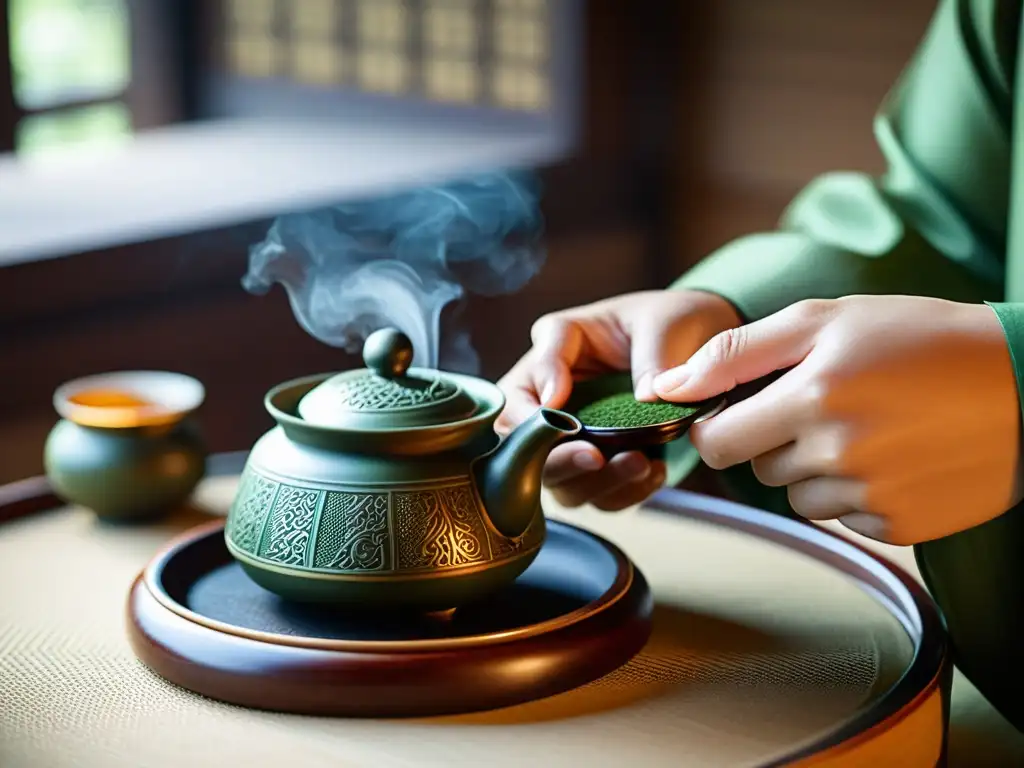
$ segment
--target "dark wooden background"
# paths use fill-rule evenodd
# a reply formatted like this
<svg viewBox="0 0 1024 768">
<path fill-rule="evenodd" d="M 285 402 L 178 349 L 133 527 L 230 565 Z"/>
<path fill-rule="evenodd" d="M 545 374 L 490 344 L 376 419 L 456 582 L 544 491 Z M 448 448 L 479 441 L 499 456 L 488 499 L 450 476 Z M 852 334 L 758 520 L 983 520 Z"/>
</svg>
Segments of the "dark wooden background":
<svg viewBox="0 0 1024 768">
<path fill-rule="evenodd" d="M 921 38 L 935 5 L 935 0 L 699 0 L 692 2 L 594 0 L 588 4 L 586 38 L 587 82 L 584 147 L 572 160 L 544 170 L 549 259 L 543 273 L 517 296 L 471 301 L 468 317 L 486 377 L 497 378 L 527 347 L 529 326 L 541 313 L 627 291 L 663 285 L 710 251 L 739 234 L 771 228 L 788 199 L 817 173 L 833 169 L 880 170 L 881 162 L 872 135 L 871 116 Z M 285 378 L 351 366 L 357 361 L 312 339 L 299 328 L 280 288 L 263 297 L 250 296 L 240 286 L 249 244 L 261 238 L 269 222 L 257 221 L 236 227 L 0 269 L 0 482 L 40 472 L 43 440 L 56 418 L 50 402 L 53 388 L 66 379 L 99 371 L 140 367 L 178 370 L 199 377 L 209 390 L 201 418 L 212 449 L 245 448 L 271 424 L 260 403 L 266 389 Z"/>
</svg>

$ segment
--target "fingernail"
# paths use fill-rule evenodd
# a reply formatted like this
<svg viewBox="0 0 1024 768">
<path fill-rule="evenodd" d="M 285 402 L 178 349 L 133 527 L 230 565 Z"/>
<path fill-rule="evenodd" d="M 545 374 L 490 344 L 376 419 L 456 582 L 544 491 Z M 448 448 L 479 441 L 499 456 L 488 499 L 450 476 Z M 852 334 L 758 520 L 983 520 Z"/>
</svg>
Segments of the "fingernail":
<svg viewBox="0 0 1024 768">
<path fill-rule="evenodd" d="M 549 381 L 544 387 L 541 396 L 541 406 L 546 405 L 550 401 L 554 394 L 555 388 L 555 384 L 553 381 Z"/>
<path fill-rule="evenodd" d="M 647 401 L 657 399 L 652 384 L 655 376 L 649 371 L 642 374 L 635 384 L 634 393 L 635 399 L 639 401 Z"/>
<path fill-rule="evenodd" d="M 601 468 L 601 462 L 599 458 L 589 451 L 583 451 L 574 455 L 573 462 L 577 467 L 586 471 L 595 471 Z"/>
<path fill-rule="evenodd" d="M 659 375 L 654 379 L 653 388 L 657 391 L 665 393 L 671 392 L 680 388 L 688 381 L 691 375 L 684 365 L 665 372 Z"/>
</svg>

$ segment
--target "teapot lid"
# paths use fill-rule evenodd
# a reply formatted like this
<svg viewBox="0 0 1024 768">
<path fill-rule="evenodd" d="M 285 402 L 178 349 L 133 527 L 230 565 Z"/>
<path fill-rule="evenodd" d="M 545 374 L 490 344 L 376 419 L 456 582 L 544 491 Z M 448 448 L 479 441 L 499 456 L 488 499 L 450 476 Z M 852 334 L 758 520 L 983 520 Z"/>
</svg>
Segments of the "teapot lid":
<svg viewBox="0 0 1024 768">
<path fill-rule="evenodd" d="M 346 372 L 333 376 L 315 387 L 300 400 L 297 411 L 302 418 L 319 426 L 332 428 L 385 430 L 441 425 L 471 417 L 477 410 L 477 402 L 452 379 L 437 371 L 409 367 L 413 358 L 413 345 L 405 334 L 395 329 L 387 328 L 373 332 L 364 342 L 363 357 L 366 368 Z"/>
</svg>

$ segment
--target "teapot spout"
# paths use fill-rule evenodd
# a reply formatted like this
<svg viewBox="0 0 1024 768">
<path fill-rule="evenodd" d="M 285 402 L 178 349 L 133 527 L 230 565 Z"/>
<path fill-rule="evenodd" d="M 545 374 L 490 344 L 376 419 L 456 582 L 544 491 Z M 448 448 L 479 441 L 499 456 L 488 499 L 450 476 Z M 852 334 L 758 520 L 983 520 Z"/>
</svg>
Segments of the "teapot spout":
<svg viewBox="0 0 1024 768">
<path fill-rule="evenodd" d="M 517 538 L 523 535 L 539 510 L 545 461 L 552 449 L 560 442 L 579 433 L 583 427 L 576 418 L 561 411 L 548 408 L 541 408 L 509 435 L 476 469 L 476 482 L 486 511 L 494 528 L 508 538 Z"/>
</svg>

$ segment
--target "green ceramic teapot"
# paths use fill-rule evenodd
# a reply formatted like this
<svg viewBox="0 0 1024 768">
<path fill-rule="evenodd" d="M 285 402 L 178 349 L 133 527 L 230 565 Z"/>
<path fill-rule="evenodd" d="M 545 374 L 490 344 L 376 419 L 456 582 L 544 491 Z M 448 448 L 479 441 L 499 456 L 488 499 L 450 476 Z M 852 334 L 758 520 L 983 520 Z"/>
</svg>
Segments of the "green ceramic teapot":
<svg viewBox="0 0 1024 768">
<path fill-rule="evenodd" d="M 228 550 L 255 582 L 286 599 L 368 609 L 448 610 L 478 599 L 517 578 L 537 556 L 547 531 L 540 503 L 543 464 L 554 445 L 582 429 L 575 417 L 543 407 L 502 441 L 492 428 L 506 401 L 498 386 L 479 378 L 410 367 L 413 349 L 409 338 L 394 329 L 382 329 L 367 338 L 362 352 L 367 368 L 286 382 L 268 392 L 264 405 L 278 424 L 256 442 L 247 460 L 225 529 Z"/>
</svg>

